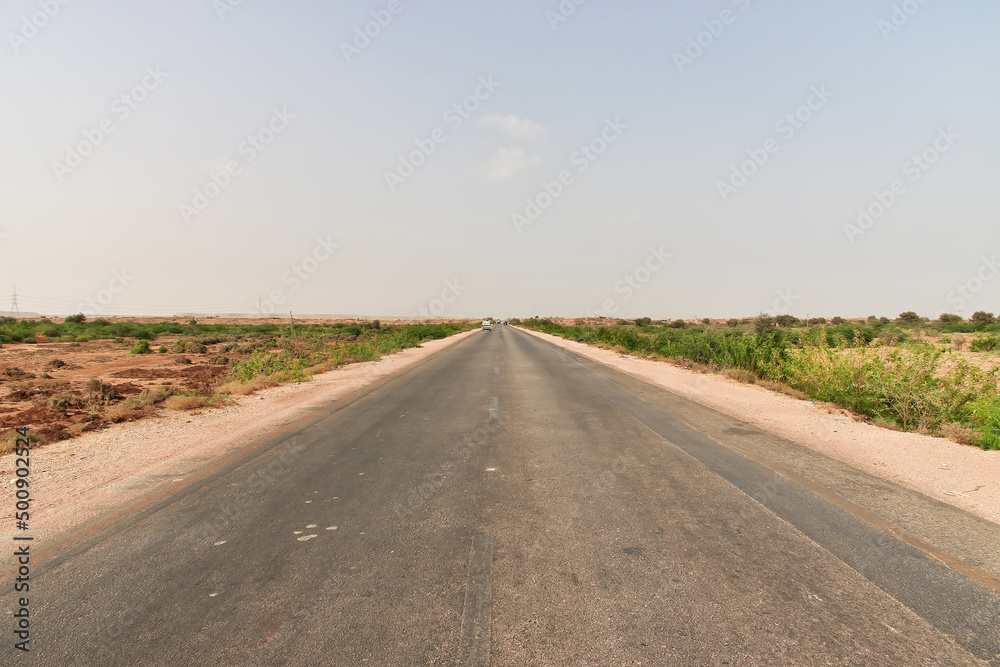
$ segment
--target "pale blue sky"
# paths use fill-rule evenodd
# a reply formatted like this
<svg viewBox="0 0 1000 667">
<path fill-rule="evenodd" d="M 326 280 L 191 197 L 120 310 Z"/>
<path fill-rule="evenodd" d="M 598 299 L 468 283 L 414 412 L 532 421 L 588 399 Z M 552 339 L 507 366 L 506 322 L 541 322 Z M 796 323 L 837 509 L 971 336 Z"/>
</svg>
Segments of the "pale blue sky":
<svg viewBox="0 0 1000 667">
<path fill-rule="evenodd" d="M 659 317 L 746 316 L 766 310 L 812 316 L 1000 311 L 997 180 L 1000 149 L 1000 6 L 986 0 L 767 2 L 753 0 L 667 3 L 589 0 L 552 28 L 559 1 L 475 3 L 402 0 L 386 26 L 348 61 L 341 46 L 392 2 L 285 3 L 246 0 L 219 17 L 226 0 L 184 0 L 173 2 L 14 0 L 0 7 L 0 83 L 0 230 L 1 296 L 16 284 L 21 308 L 59 315 L 84 309 L 103 313 L 248 312 L 275 292 L 279 312 L 479 316 L 610 314 Z M 443 142 L 393 191 L 385 176 L 439 128 Z M 724 202 L 718 183 L 767 144 L 778 149 Z M 527 205 L 565 170 L 570 182 L 532 224 L 514 224 Z M 885 214 L 860 234 L 846 230 L 897 179 L 903 188 Z M 194 214 L 195 193 L 228 164 L 239 171 L 203 211 Z M 88 142 L 87 135 L 103 138 L 75 169 L 66 170 L 67 148 Z M 791 136 L 775 122 L 811 100 L 814 108 Z M 603 133 L 614 140 L 592 162 L 577 151 Z M 699 37 L 707 47 L 680 69 L 674 56 Z M 262 151 L 241 143 L 269 126 L 280 130 Z M 903 4 L 916 12 L 891 34 L 883 26 Z M 926 149 L 938 160 L 924 170 L 903 164 Z M 479 91 L 467 120 L 445 113 Z M 139 85 L 141 101 L 116 101 Z M 650 265 L 650 247 L 671 257 Z"/>
</svg>

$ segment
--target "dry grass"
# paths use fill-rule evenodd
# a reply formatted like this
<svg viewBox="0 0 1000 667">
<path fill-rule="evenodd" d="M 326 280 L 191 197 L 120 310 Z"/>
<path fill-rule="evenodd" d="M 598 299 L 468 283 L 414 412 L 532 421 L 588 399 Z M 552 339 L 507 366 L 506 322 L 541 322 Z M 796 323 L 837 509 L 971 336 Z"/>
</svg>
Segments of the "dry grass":
<svg viewBox="0 0 1000 667">
<path fill-rule="evenodd" d="M 247 395 L 251 394 L 258 390 L 274 386 L 281 384 L 283 380 L 278 375 L 256 376 L 245 383 L 238 380 L 234 380 L 226 382 L 216 387 L 216 391 L 220 394 L 227 394 L 236 396 Z"/>
<path fill-rule="evenodd" d="M 177 396 L 172 396 L 166 399 L 162 403 L 162 407 L 172 410 L 191 410 L 203 407 L 208 404 L 208 398 L 201 396 L 194 396 L 181 395 Z"/>
<path fill-rule="evenodd" d="M 13 429 L 11 429 L 4 432 L 0 437 L 0 455 L 6 454 L 12 452 L 16 449 L 16 442 L 19 436 Z M 38 438 L 29 432 L 29 439 L 32 444 L 38 443 Z"/>
<path fill-rule="evenodd" d="M 102 418 L 108 422 L 115 423 L 126 421 L 132 421 L 142 417 L 147 414 L 146 410 L 130 408 L 123 404 L 119 404 L 105 409 L 102 414 Z"/>
</svg>

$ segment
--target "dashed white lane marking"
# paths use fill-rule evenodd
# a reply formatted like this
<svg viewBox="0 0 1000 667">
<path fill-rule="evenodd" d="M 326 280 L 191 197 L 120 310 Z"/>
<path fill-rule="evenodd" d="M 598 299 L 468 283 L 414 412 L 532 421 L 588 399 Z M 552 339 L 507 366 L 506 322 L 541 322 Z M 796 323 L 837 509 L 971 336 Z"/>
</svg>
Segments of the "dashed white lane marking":
<svg viewBox="0 0 1000 667">
<path fill-rule="evenodd" d="M 334 525 L 335 526 L 329 526 L 325 529 L 329 531 L 336 530 L 337 530 L 338 527 Z"/>
<path fill-rule="evenodd" d="M 297 538 L 298 541 L 303 542 L 313 538 L 318 537 L 318 535 L 314 534 L 309 534 L 311 535 L 306 535 Z"/>
<path fill-rule="evenodd" d="M 490 398 L 489 417 L 491 419 L 499 419 L 499 404 L 498 397 L 494 396 Z"/>
<path fill-rule="evenodd" d="M 214 543 L 214 546 L 220 546 L 225 544 L 226 542 L 225 540 L 221 540 Z"/>
<path fill-rule="evenodd" d="M 309 504 L 313 502 L 314 501 L 308 500 L 304 502 L 306 503 L 304 504 Z"/>
<path fill-rule="evenodd" d="M 495 375 L 499 375 L 500 371 L 499 367 L 495 367 L 494 372 Z"/>
<path fill-rule="evenodd" d="M 311 524 L 306 526 L 307 529 L 311 529 L 316 527 L 316 524 Z"/>
<path fill-rule="evenodd" d="M 293 531 L 293 534 L 298 535 L 302 534 L 305 531 Z"/>
<path fill-rule="evenodd" d="M 489 467 L 491 468 L 487 468 L 486 471 L 491 472 L 496 471 L 496 468 L 494 467 Z"/>
</svg>

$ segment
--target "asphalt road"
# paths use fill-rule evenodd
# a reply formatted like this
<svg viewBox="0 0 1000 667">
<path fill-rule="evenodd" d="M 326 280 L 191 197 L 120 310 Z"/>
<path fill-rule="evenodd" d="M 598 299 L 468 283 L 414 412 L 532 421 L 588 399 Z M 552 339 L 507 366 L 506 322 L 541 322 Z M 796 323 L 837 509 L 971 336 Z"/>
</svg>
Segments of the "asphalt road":
<svg viewBox="0 0 1000 667">
<path fill-rule="evenodd" d="M 502 327 L 472 337 L 343 405 L 319 413 L 241 462 L 179 489 L 173 496 L 94 536 L 67 543 L 63 553 L 33 567 L 31 588 L 32 652 L 19 654 L 8 631 L 0 652 L 4 665 L 861 665 L 1000 665 L 1000 595 L 994 587 L 997 527 L 814 455 L 793 470 L 769 462 L 796 447 L 512 328 Z M 922 507 L 899 526 L 893 506 Z M 3 599 L 9 611 L 15 598 L 8 582 Z M 947 546 L 932 558 L 926 548 Z"/>
</svg>

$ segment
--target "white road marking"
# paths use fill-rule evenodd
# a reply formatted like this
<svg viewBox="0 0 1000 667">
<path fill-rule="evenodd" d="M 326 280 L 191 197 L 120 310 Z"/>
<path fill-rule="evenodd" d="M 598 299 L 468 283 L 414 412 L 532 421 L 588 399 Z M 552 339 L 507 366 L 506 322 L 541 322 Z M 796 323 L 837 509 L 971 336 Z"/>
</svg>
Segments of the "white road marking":
<svg viewBox="0 0 1000 667">
<path fill-rule="evenodd" d="M 490 419 L 499 419 L 499 404 L 498 397 L 494 396 L 490 400 L 489 415 Z"/>
<path fill-rule="evenodd" d="M 337 530 L 338 527 L 334 525 L 335 526 L 330 526 L 325 529 L 329 531 L 336 530 Z"/>
<path fill-rule="evenodd" d="M 314 534 L 309 534 L 311 535 L 307 535 L 300 537 L 297 538 L 298 541 L 303 542 L 313 538 L 318 537 L 318 535 Z"/>
<path fill-rule="evenodd" d="M 214 546 L 220 546 L 225 544 L 226 542 L 225 540 L 221 540 L 214 543 Z"/>
</svg>

